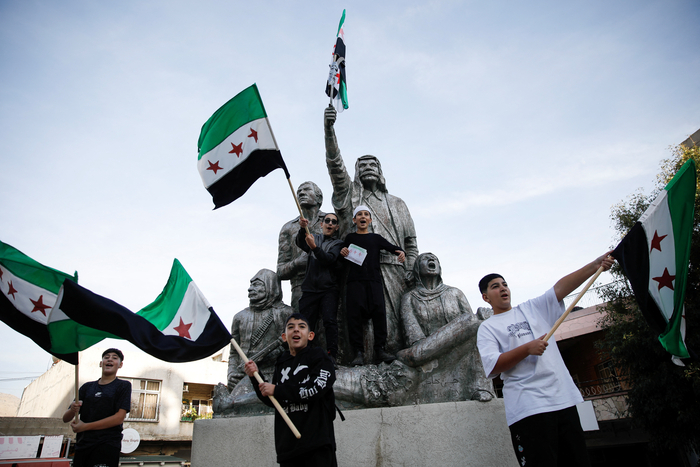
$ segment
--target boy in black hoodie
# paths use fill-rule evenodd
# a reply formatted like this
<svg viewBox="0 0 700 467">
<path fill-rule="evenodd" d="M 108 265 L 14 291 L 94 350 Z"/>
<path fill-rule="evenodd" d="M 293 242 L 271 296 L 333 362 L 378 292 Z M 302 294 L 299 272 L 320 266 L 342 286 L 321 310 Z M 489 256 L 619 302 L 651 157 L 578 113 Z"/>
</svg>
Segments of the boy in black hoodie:
<svg viewBox="0 0 700 467">
<path fill-rule="evenodd" d="M 282 338 L 290 347 L 277 360 L 272 382 L 257 383 L 253 376 L 258 367 L 252 360 L 245 364 L 245 371 L 251 380 L 259 399 L 268 406 L 273 406 L 268 396 L 275 396 L 301 434 L 301 438 L 297 439 L 279 414 L 275 411 L 275 444 L 278 464 L 283 467 L 330 467 L 337 466 L 335 451 L 336 447 L 333 424 L 335 417 L 335 400 L 332 387 L 335 380 L 334 366 L 329 356 L 321 348 L 308 346 L 314 335 L 305 316 L 299 313 L 294 313 L 287 320 Z"/>
</svg>

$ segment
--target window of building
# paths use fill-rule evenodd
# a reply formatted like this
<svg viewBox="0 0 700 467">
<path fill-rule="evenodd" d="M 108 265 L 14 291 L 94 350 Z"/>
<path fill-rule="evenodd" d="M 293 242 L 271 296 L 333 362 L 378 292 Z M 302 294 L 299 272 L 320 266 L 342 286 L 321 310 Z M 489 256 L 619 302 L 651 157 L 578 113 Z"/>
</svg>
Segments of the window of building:
<svg viewBox="0 0 700 467">
<path fill-rule="evenodd" d="M 161 381 L 153 380 L 129 378 L 122 378 L 130 381 L 132 385 L 131 407 L 130 411 L 127 415 L 127 419 L 133 421 L 158 421 Z"/>
</svg>

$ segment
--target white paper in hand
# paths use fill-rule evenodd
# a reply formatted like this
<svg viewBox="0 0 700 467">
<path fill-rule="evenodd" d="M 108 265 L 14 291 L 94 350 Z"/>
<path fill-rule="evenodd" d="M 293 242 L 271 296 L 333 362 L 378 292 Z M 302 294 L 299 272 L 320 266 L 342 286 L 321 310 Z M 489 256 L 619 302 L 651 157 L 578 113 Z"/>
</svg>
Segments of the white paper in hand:
<svg viewBox="0 0 700 467">
<path fill-rule="evenodd" d="M 349 252 L 348 256 L 344 257 L 348 260 L 358 265 L 362 265 L 367 255 L 367 250 L 354 244 L 350 244 L 348 248 Z"/>
</svg>

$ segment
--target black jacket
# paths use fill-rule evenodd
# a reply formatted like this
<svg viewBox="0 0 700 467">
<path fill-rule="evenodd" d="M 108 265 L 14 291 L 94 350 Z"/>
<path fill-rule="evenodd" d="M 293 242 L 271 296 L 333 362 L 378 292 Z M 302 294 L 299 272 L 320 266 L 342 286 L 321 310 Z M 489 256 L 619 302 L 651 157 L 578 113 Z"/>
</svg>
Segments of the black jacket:
<svg viewBox="0 0 700 467">
<path fill-rule="evenodd" d="M 323 292 L 338 288 L 337 270 L 342 267 L 336 262 L 339 257 L 343 244 L 342 240 L 326 237 L 321 234 L 313 234 L 317 247 L 312 251 L 307 244 L 305 238 L 306 233 L 304 229 L 300 229 L 296 239 L 296 243 L 299 248 L 308 253 L 308 259 L 305 277 L 301 287 L 302 292 Z"/>
<path fill-rule="evenodd" d="M 278 462 L 283 462 L 323 446 L 332 445 L 335 450 L 333 421 L 335 417 L 335 399 L 332 387 L 335 380 L 335 370 L 332 362 L 326 353 L 319 347 L 307 347 L 293 356 L 286 350 L 277 360 L 272 382 L 276 385 L 274 395 L 301 434 L 298 440 L 277 411 L 275 413 L 275 444 Z M 268 406 L 274 406 L 269 398 L 261 395 L 257 380 L 250 378 L 260 400 Z"/>
</svg>

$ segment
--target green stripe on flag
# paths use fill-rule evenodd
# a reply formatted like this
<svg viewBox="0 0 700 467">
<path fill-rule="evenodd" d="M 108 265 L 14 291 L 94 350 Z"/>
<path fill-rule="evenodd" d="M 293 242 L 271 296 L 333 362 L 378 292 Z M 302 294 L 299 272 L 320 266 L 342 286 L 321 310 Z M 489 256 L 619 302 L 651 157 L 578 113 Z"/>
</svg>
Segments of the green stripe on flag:
<svg viewBox="0 0 700 467">
<path fill-rule="evenodd" d="M 338 30 L 337 35 L 339 35 L 345 20 L 345 18 L 346 10 L 344 9 L 340 20 Z"/>
<path fill-rule="evenodd" d="M 694 220 L 694 209 L 696 185 L 696 175 L 694 159 L 689 159 L 682 167 L 666 187 L 675 243 L 675 258 L 676 268 L 674 288 L 674 312 L 665 331 L 658 339 L 669 353 L 685 358 L 689 357 L 681 332 L 681 326 L 683 319 L 684 304 Z"/>
<path fill-rule="evenodd" d="M 57 353 L 71 353 L 84 350 L 101 341 L 106 338 L 122 339 L 118 337 L 108 333 L 83 326 L 68 318 L 63 320 L 51 322 L 48 323 L 48 328 L 51 338 L 51 350 Z"/>
<path fill-rule="evenodd" d="M 254 84 L 242 91 L 217 110 L 203 125 L 198 143 L 198 161 L 204 155 L 220 144 L 237 129 L 251 121 L 267 117 L 256 83 Z"/>
<path fill-rule="evenodd" d="M 0 262 L 13 274 L 18 277 L 39 287 L 50 291 L 57 295 L 61 285 L 66 278 L 77 282 L 77 272 L 72 276 L 41 264 L 29 257 L 13 247 L 0 241 Z"/>
<path fill-rule="evenodd" d="M 154 325 L 158 330 L 163 331 L 172 321 L 178 311 L 192 279 L 178 260 L 175 258 L 169 279 L 164 289 L 155 301 L 145 307 L 136 314 L 139 315 Z"/>
</svg>

